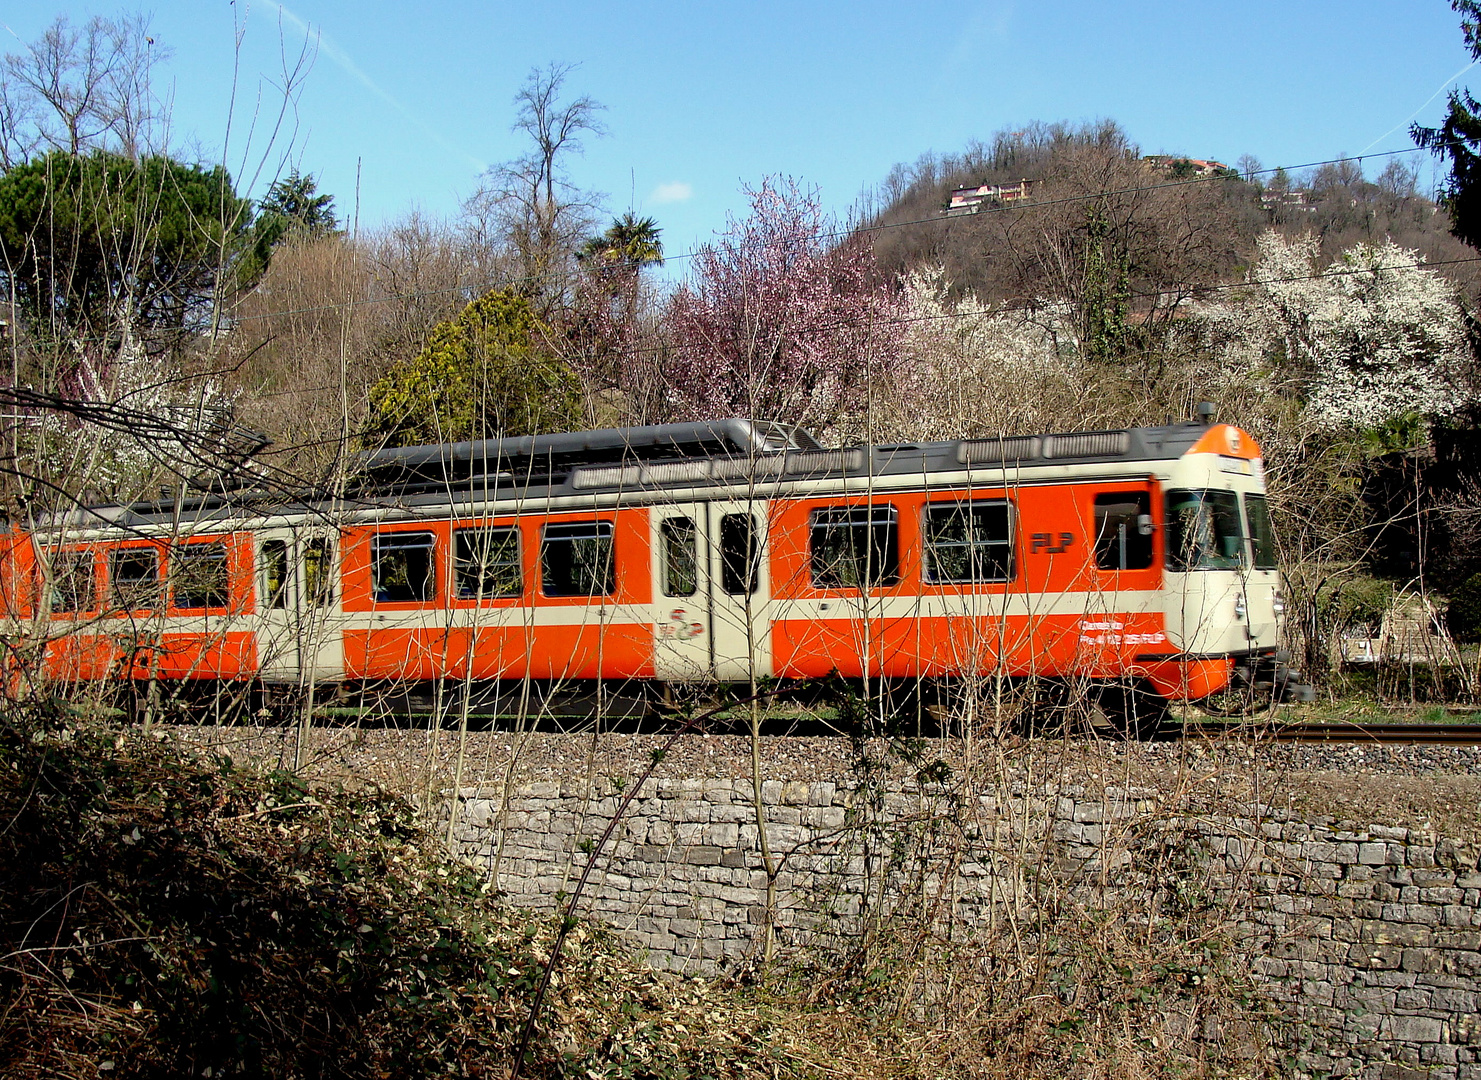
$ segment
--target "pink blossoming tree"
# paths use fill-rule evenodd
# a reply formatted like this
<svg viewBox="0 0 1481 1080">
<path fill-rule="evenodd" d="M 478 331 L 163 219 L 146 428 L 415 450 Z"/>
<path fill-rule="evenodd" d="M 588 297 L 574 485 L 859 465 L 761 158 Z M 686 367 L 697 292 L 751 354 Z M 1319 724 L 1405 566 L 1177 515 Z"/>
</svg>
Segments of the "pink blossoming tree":
<svg viewBox="0 0 1481 1080">
<path fill-rule="evenodd" d="M 696 419 L 739 416 L 798 424 L 835 437 L 855 437 L 868 431 L 873 381 L 899 363 L 903 308 L 896 291 L 879 275 L 868 236 L 840 235 L 819 208 L 816 193 L 802 190 L 793 180 L 767 179 L 756 189 L 747 189 L 752 213 L 697 253 L 693 279 L 675 292 L 668 315 L 674 350 L 667 370 L 674 411 L 681 417 Z"/>
</svg>

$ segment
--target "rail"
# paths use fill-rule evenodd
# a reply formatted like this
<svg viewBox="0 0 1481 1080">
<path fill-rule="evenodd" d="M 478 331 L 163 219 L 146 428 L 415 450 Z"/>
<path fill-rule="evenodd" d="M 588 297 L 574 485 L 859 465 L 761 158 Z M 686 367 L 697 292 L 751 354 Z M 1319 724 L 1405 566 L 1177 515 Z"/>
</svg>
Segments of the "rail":
<svg viewBox="0 0 1481 1080">
<path fill-rule="evenodd" d="M 1422 724 L 1329 722 L 1284 724 L 1274 723 L 1244 723 L 1240 724 L 1203 722 L 1183 725 L 1183 737 L 1194 736 L 1300 743 L 1361 743 L 1407 745 L 1481 745 L 1481 724 L 1463 723 Z"/>
</svg>

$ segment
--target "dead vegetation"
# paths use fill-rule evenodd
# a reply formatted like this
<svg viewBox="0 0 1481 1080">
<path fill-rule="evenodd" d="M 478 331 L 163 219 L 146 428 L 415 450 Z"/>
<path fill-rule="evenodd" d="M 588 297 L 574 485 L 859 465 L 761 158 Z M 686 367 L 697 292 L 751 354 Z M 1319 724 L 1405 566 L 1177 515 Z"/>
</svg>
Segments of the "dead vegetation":
<svg viewBox="0 0 1481 1080">
<path fill-rule="evenodd" d="M 28 710 L 8 714 L 0 741 L 0 844 L 3 1010 L 0 1014 L 0 1071 L 7 1075 L 231 1075 L 503 1075 L 557 928 L 556 921 L 499 906 L 483 870 L 432 854 L 408 802 L 367 783 L 358 791 L 185 748 L 166 734 L 78 721 L 66 712 Z M 647 1076 L 1177 1076 L 1271 1073 L 1261 1008 L 1230 945 L 1228 911 L 1199 889 L 1185 850 L 1147 833 L 1137 853 L 1150 857 L 1140 890 L 1112 904 L 1077 882 L 1042 876 L 1010 918 L 968 935 L 906 888 L 859 941 L 823 941 L 724 983 L 659 977 L 593 925 L 570 932 L 526 1075 Z M 982 823 L 949 811 L 889 833 L 907 872 L 931 876 L 980 853 Z M 1126 778 L 1112 757 L 1062 744 L 1066 753 L 1011 761 L 1041 778 L 1094 764 L 1110 783 Z"/>
</svg>

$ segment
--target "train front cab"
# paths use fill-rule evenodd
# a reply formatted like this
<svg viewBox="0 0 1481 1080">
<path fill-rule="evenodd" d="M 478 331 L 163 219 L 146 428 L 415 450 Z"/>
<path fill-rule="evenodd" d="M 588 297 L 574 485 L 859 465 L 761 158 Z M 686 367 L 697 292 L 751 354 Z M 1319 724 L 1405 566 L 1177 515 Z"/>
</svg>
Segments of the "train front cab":
<svg viewBox="0 0 1481 1080">
<path fill-rule="evenodd" d="M 1279 697 L 1305 699 L 1310 691 L 1283 665 L 1278 649 L 1283 600 L 1258 444 L 1249 435 L 1230 425 L 1214 425 L 1189 452 L 1172 464 L 1163 480 L 1164 584 L 1166 635 L 1176 654 L 1153 669 L 1151 681 L 1165 697 L 1196 702 L 1229 689 L 1265 688 Z"/>
</svg>

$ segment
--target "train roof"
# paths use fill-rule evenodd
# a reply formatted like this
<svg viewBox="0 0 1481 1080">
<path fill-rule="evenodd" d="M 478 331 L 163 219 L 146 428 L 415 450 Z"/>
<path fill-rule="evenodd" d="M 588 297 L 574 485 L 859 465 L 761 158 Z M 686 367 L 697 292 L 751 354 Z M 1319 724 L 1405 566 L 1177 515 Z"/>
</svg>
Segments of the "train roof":
<svg viewBox="0 0 1481 1080">
<path fill-rule="evenodd" d="M 580 494 L 606 494 L 828 478 L 921 476 L 967 470 L 1019 470 L 1033 466 L 1164 461 L 1192 452 L 1217 427 L 1234 434 L 1220 444 L 1240 450 L 1239 429 L 1193 421 L 1162 426 L 825 449 L 802 428 L 744 419 L 725 419 L 389 449 L 356 455 L 356 469 L 343 495 L 252 488 L 127 505 L 96 506 L 73 512 L 53 526 L 126 529 L 185 521 L 201 523 L 271 515 L 419 508 L 443 504 Z"/>
</svg>

